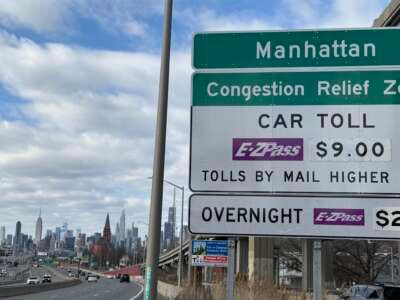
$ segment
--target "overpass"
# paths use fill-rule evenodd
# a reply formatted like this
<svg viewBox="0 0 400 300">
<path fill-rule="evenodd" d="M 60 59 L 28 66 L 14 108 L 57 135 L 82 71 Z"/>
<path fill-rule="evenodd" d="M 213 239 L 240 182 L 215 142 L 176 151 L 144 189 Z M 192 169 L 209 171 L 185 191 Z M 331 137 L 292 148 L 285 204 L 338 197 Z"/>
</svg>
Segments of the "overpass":
<svg viewBox="0 0 400 300">
<path fill-rule="evenodd" d="M 179 258 L 180 246 L 179 246 L 159 256 L 159 267 L 170 266 L 177 264 L 178 264 L 179 260 Z M 182 249 L 183 253 L 182 258 L 183 256 L 183 261 L 187 263 L 189 258 L 190 244 L 190 240 L 188 240 L 183 243 Z"/>
</svg>

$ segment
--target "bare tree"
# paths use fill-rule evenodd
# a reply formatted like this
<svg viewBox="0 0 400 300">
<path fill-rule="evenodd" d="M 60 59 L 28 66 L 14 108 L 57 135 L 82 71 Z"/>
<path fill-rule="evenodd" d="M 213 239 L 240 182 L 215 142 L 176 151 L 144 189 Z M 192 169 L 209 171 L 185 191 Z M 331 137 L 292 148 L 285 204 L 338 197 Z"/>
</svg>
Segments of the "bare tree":
<svg viewBox="0 0 400 300">
<path fill-rule="evenodd" d="M 372 242 L 364 240 L 363 241 L 345 240 L 338 240 L 334 242 L 334 254 L 335 252 L 334 268 L 335 276 L 337 283 L 355 282 L 358 283 L 374 283 L 390 259 L 390 255 L 387 255 L 387 250 L 389 245 L 388 242 L 378 241 Z"/>
</svg>

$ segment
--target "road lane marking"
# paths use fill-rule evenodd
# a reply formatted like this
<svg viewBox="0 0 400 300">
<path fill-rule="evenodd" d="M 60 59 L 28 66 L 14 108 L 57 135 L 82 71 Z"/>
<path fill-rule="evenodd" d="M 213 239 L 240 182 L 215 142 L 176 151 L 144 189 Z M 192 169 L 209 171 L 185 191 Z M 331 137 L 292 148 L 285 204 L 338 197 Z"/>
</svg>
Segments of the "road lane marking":
<svg viewBox="0 0 400 300">
<path fill-rule="evenodd" d="M 139 293 L 135 295 L 135 296 L 128 300 L 135 300 L 139 298 L 141 296 L 142 296 L 144 288 L 145 287 L 137 282 L 134 282 L 139 285 L 141 289 L 140 289 Z"/>
</svg>

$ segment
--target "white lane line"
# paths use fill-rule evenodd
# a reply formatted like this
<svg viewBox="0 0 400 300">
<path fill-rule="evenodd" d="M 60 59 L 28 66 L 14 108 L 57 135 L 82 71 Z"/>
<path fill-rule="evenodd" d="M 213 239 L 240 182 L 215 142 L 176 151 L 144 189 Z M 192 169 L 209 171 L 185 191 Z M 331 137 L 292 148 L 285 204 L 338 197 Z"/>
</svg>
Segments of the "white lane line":
<svg viewBox="0 0 400 300">
<path fill-rule="evenodd" d="M 141 288 L 138 294 L 137 294 L 133 297 L 128 300 L 135 300 L 139 298 L 141 296 L 142 296 L 144 288 L 145 287 L 137 282 L 134 283 L 138 284 Z"/>
</svg>

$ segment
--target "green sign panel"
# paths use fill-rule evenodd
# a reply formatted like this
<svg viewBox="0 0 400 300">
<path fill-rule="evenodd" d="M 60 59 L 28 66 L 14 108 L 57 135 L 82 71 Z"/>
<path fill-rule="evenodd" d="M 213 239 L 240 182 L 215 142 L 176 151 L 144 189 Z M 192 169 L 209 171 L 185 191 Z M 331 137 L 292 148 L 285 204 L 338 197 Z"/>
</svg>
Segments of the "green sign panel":
<svg viewBox="0 0 400 300">
<path fill-rule="evenodd" d="M 355 105 L 360 104 L 369 105 L 400 104 L 400 71 L 332 71 L 328 72 L 300 72 L 248 73 L 195 73 L 193 77 L 192 106 L 252 106 L 275 105 Z"/>
<path fill-rule="evenodd" d="M 291 31 L 253 32 L 199 33 L 194 36 L 193 57 L 193 67 L 199 69 L 232 68 L 269 68 L 292 67 L 318 67 L 341 66 L 379 66 L 400 65 L 400 28 L 390 28 L 380 29 L 375 28 L 371 29 L 332 30 L 312 31 Z"/>
</svg>

